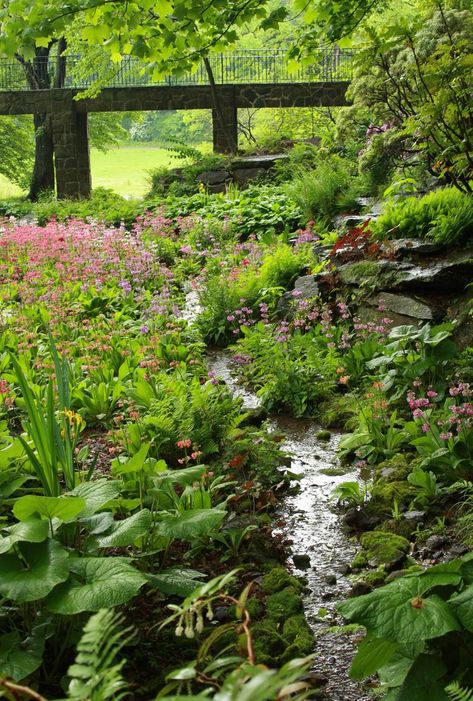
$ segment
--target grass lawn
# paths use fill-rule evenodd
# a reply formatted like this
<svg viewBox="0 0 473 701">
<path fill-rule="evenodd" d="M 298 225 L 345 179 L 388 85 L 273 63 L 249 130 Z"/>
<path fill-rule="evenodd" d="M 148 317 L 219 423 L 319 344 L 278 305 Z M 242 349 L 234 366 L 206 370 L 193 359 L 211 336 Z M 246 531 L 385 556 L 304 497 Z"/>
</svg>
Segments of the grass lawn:
<svg viewBox="0 0 473 701">
<path fill-rule="evenodd" d="M 170 151 L 153 145 L 133 144 L 126 144 L 112 149 L 105 153 L 92 149 L 91 154 L 92 180 L 93 187 L 104 187 L 112 189 L 123 196 L 132 197 L 141 197 L 148 191 L 147 173 L 148 170 L 164 166 L 174 167 L 182 163 L 182 159 L 175 158 Z M 0 199 L 9 197 L 20 196 L 23 191 L 0 175 Z M 209 151 L 205 146 L 202 150 Z"/>
<path fill-rule="evenodd" d="M 164 166 L 174 167 L 183 161 L 172 156 L 171 152 L 155 146 L 145 146 L 141 145 L 125 145 L 112 149 L 105 153 L 92 149 L 91 156 L 92 177 L 93 187 L 101 186 L 112 189 L 123 196 L 134 197 L 143 196 L 149 188 L 147 177 L 148 170 Z"/>
</svg>

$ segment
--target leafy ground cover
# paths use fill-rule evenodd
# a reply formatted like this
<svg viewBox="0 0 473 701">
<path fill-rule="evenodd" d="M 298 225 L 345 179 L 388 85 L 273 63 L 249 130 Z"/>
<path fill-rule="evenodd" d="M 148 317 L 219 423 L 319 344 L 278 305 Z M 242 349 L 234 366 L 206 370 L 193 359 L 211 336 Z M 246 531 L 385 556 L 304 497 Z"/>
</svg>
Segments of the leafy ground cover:
<svg viewBox="0 0 473 701">
<path fill-rule="evenodd" d="M 355 299 L 334 283 L 322 295 L 314 284 L 317 274 L 336 280 L 331 263 L 338 255 L 376 259 L 380 246 L 366 226 L 347 233 L 332 247 L 326 245 L 334 237 L 305 216 L 283 189 L 268 185 L 260 191 L 156 200 L 152 209 L 98 191 L 95 202 L 36 205 L 41 225 L 4 219 L 0 234 L 1 354 L 0 478 L 1 668 L 10 694 L 25 681 L 51 698 L 112 698 L 114 685 L 133 683 L 142 698 L 209 693 L 226 688 L 252 699 L 276 698 L 281 688 L 301 677 L 310 661 L 291 662 L 312 652 L 314 641 L 302 614 L 302 583 L 277 566 L 282 553 L 271 533 L 271 510 L 289 484 L 277 436 L 256 416 L 250 415 L 206 366 L 205 345 L 231 346 L 236 375 L 258 392 L 267 411 L 317 417 L 324 425 L 344 425 L 349 432 L 341 442 L 341 459 L 357 465 L 360 479 L 342 484 L 333 498 L 348 509 L 347 524 L 360 538 L 361 549 L 351 565 L 356 584 L 369 588 L 397 578 L 366 596 L 343 603 L 340 610 L 348 620 L 368 630 L 351 672 L 356 679 L 378 672 L 390 699 L 410 698 L 434 664 L 438 672 L 428 688 L 441 700 L 472 684 L 467 665 L 472 633 L 469 614 L 471 521 L 472 409 L 471 348 L 461 350 L 452 339 L 454 322 L 394 327 L 381 302 L 377 322 L 358 319 Z M 425 561 L 410 554 L 433 534 L 456 540 L 459 558 L 424 572 Z M 100 630 L 112 630 L 117 663 L 86 651 L 105 644 Z M 186 293 L 193 289 L 203 306 L 194 323 L 186 321 Z M 390 610 L 401 622 L 399 632 L 387 623 Z M 450 655 L 452 636 L 466 653 Z M 113 607 L 122 610 L 122 623 L 104 611 Z M 312 691 L 304 685 L 293 689 L 308 699 Z M 108 672 L 91 692 L 97 670 Z M 183 660 L 179 671 L 172 671 L 177 654 Z M 403 634 L 414 624 L 415 642 Z M 133 643 L 126 632 L 131 623 L 136 629 Z M 260 668 L 257 663 L 278 666 L 279 671 Z"/>
</svg>

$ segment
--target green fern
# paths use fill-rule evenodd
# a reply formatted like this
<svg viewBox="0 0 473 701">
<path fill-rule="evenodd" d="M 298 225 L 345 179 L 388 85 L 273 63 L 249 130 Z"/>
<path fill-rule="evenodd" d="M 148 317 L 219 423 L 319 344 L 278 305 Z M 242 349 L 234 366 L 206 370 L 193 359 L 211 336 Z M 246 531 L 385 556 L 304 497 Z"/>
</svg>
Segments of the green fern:
<svg viewBox="0 0 473 701">
<path fill-rule="evenodd" d="M 121 673 L 125 660 L 115 661 L 120 650 L 130 641 L 130 629 L 122 629 L 123 618 L 111 610 L 103 609 L 90 618 L 85 627 L 77 648 L 76 662 L 68 669 L 68 674 L 71 678 L 67 696 L 75 701 L 106 701 L 110 699 L 118 701 L 126 695 L 126 684 Z"/>
<path fill-rule="evenodd" d="M 462 688 L 458 682 L 454 681 L 448 685 L 445 689 L 451 701 L 473 701 L 473 689 Z"/>
</svg>

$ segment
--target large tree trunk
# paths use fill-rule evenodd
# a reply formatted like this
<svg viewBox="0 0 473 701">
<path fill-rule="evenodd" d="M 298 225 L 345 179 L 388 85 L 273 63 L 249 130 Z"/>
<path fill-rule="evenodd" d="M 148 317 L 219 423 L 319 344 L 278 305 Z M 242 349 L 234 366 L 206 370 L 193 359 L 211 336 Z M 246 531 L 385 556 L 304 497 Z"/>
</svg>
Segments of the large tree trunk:
<svg viewBox="0 0 473 701">
<path fill-rule="evenodd" d="M 54 192 L 55 184 L 54 154 L 51 121 L 51 116 L 46 114 L 34 114 L 35 141 L 35 160 L 28 198 L 36 202 L 41 193 L 46 192 Z"/>
<path fill-rule="evenodd" d="M 55 175 L 53 141 L 51 115 L 47 114 L 35 114 L 33 118 L 35 131 L 35 160 L 28 198 L 35 202 L 42 192 L 54 192 L 55 186 Z M 22 63 L 30 89 L 34 90 L 51 88 L 50 59 L 51 43 L 49 47 L 37 47 L 35 58 L 31 61 L 25 61 L 22 56 L 17 55 L 17 59 Z M 65 79 L 65 61 L 62 54 L 66 47 L 66 41 L 62 38 L 58 41 L 55 74 L 52 87 L 59 88 L 63 87 Z"/>
</svg>

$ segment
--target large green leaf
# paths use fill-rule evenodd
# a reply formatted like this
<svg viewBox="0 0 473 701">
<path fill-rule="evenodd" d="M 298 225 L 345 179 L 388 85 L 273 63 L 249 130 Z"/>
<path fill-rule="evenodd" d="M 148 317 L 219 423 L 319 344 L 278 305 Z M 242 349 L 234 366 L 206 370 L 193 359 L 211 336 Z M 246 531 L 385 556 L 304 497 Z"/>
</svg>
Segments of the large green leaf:
<svg viewBox="0 0 473 701">
<path fill-rule="evenodd" d="M 47 603 L 50 611 L 66 615 L 72 615 L 86 611 L 94 611 L 124 604 L 136 595 L 139 590 L 146 582 L 146 577 L 134 568 L 126 558 L 112 557 L 107 557 L 76 558 L 70 562 L 71 578 L 56 588 L 49 597 Z"/>
<path fill-rule="evenodd" d="M 227 512 L 214 509 L 192 509 L 181 513 L 175 514 L 164 514 L 161 518 L 156 527 L 156 534 L 160 536 L 174 539 L 191 540 L 204 534 L 217 527 L 221 523 Z"/>
<path fill-rule="evenodd" d="M 116 547 L 123 547 L 134 544 L 137 539 L 145 535 L 149 530 L 152 522 L 151 513 L 146 508 L 129 517 L 120 521 L 114 523 L 112 527 L 104 534 L 96 535 L 88 540 L 87 545 L 89 549 Z"/>
<path fill-rule="evenodd" d="M 395 700 L 400 701 L 448 701 L 449 697 L 444 690 L 442 684 L 438 681 L 445 672 L 445 667 L 441 659 L 435 655 L 425 654 L 421 654 L 415 661 L 408 673 L 400 690 Z"/>
<path fill-rule="evenodd" d="M 70 492 L 70 495 L 82 498 L 85 502 L 85 507 L 80 516 L 85 518 L 93 515 L 102 508 L 109 502 L 115 499 L 119 494 L 119 482 L 105 479 L 100 479 L 96 481 L 83 482 Z"/>
<path fill-rule="evenodd" d="M 361 679 L 375 673 L 381 667 L 388 663 L 395 653 L 399 648 L 398 644 L 392 641 L 377 638 L 367 635 L 359 645 L 350 670 L 350 677 L 354 679 Z"/>
<path fill-rule="evenodd" d="M 344 601 L 338 608 L 343 616 L 349 620 L 361 624 L 377 637 L 401 643 L 409 643 L 439 637 L 453 630 L 460 630 L 461 626 L 446 602 L 436 595 L 421 598 L 424 591 L 419 575 L 397 580 L 369 594 Z"/>
<path fill-rule="evenodd" d="M 49 540 L 42 543 L 21 543 L 17 545 L 23 559 L 14 554 L 0 556 L 0 594 L 19 603 L 38 600 L 47 596 L 57 584 L 64 582 L 69 577 L 68 560 L 68 554 L 56 540 Z"/>
<path fill-rule="evenodd" d="M 48 536 L 49 526 L 48 522 L 39 518 L 30 518 L 13 525 L 3 530 L 6 535 L 0 539 L 0 554 L 6 553 L 16 542 L 32 542 L 36 543 L 43 542 Z"/>
<path fill-rule="evenodd" d="M 185 597 L 189 596 L 196 588 L 201 586 L 204 583 L 198 578 L 206 576 L 195 570 L 176 567 L 156 574 L 148 574 L 147 578 L 150 584 L 162 592 L 169 595 L 175 595 Z"/>
<path fill-rule="evenodd" d="M 452 597 L 448 602 L 458 618 L 466 629 L 473 632 L 473 584 L 465 588 L 465 590 L 459 594 Z"/>
<path fill-rule="evenodd" d="M 34 495 L 27 495 L 18 499 L 15 503 L 13 510 L 14 515 L 20 520 L 25 520 L 35 514 L 37 514 L 51 520 L 55 518 L 65 521 L 73 520 L 86 506 L 85 500 L 79 497 L 73 496 L 50 497 Z"/>
<path fill-rule="evenodd" d="M 31 635 L 23 645 L 19 633 L 15 631 L 4 635 L 0 637 L 0 675 L 8 677 L 18 682 L 33 673 L 42 664 L 42 656 L 44 644 L 44 636 Z"/>
</svg>

